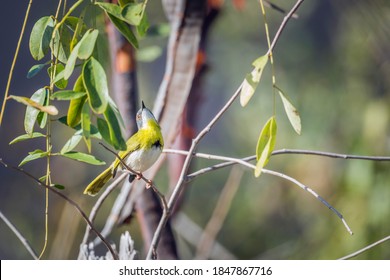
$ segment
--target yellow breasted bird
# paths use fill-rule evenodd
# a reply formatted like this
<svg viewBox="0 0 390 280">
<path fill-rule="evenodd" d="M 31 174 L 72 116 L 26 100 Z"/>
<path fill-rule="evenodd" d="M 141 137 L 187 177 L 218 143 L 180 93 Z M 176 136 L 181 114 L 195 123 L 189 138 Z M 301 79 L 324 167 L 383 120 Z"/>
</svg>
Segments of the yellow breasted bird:
<svg viewBox="0 0 390 280">
<path fill-rule="evenodd" d="M 118 154 L 128 166 L 128 167 L 137 172 L 142 173 L 151 167 L 159 157 L 162 151 L 164 143 L 160 127 L 157 121 L 151 111 L 145 107 L 144 103 L 142 101 L 142 106 L 136 115 L 136 120 L 138 128 L 138 131 L 127 140 L 127 151 L 120 151 Z M 84 191 L 84 194 L 88 194 L 92 196 L 96 195 L 112 177 L 114 177 L 118 168 L 121 164 L 120 160 L 117 157 L 114 162 L 88 185 Z M 131 174 L 129 178 L 130 182 L 132 182 L 136 176 Z"/>
</svg>

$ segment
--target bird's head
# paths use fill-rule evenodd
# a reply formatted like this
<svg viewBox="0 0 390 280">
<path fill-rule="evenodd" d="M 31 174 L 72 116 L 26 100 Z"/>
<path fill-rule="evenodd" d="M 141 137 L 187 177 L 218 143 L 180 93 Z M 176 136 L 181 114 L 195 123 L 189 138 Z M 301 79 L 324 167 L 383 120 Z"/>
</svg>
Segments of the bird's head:
<svg viewBox="0 0 390 280">
<path fill-rule="evenodd" d="M 136 115 L 136 120 L 138 128 L 139 129 L 144 128 L 151 124 L 155 124 L 159 127 L 158 123 L 153 114 L 149 109 L 145 107 L 144 103 L 142 100 L 142 105 Z"/>
</svg>

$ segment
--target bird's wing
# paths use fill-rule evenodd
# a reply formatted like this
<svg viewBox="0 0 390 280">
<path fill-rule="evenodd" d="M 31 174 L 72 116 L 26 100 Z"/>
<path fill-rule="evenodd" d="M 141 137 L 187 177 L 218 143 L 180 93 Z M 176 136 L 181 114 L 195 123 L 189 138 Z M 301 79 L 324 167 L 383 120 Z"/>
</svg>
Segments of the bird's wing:
<svg viewBox="0 0 390 280">
<path fill-rule="evenodd" d="M 135 151 L 139 149 L 141 145 L 140 144 L 139 133 L 137 133 L 135 134 L 127 140 L 126 144 L 127 146 L 127 150 L 125 151 L 120 151 L 118 154 L 119 157 L 123 160 L 130 154 Z M 120 161 L 118 158 L 116 158 L 113 165 L 113 173 L 114 175 L 116 171 L 121 162 Z"/>
</svg>

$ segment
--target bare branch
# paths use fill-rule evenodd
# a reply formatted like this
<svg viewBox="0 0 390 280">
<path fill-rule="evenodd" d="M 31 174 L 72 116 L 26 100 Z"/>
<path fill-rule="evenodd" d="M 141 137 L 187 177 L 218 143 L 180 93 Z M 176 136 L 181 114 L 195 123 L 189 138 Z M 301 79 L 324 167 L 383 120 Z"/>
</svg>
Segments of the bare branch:
<svg viewBox="0 0 390 280">
<path fill-rule="evenodd" d="M 328 152 L 310 150 L 290 149 L 283 149 L 279 150 L 275 150 L 272 154 L 273 155 L 290 154 L 294 154 L 313 155 L 327 157 L 345 159 L 365 160 L 376 161 L 390 161 L 390 157 L 388 156 L 373 156 L 357 155 L 343 154 Z"/>
<path fill-rule="evenodd" d="M 96 203 L 94 205 L 89 216 L 90 221 L 92 222 L 95 220 L 97 213 L 105 200 L 108 196 L 127 175 L 128 174 L 121 174 L 116 180 L 109 185 L 98 199 Z M 86 244 L 88 240 L 91 228 L 87 226 L 86 229 L 82 243 L 82 244 Z M 94 244 L 97 245 L 97 243 L 95 240 Z M 103 232 L 102 235 L 104 236 Z"/>
<path fill-rule="evenodd" d="M 153 182 L 153 181 L 145 177 L 142 173 L 134 171 L 134 170 L 130 168 L 122 158 L 114 151 L 102 143 L 98 143 L 101 145 L 107 150 L 114 154 L 116 157 L 125 168 L 125 172 L 132 174 L 137 176 L 137 178 L 142 179 L 146 184 L 147 188 L 151 187 L 153 190 L 159 197 L 163 206 L 164 213 L 166 211 L 167 211 L 168 206 L 166 200 L 164 196 L 157 188 Z"/>
<path fill-rule="evenodd" d="M 154 255 L 153 252 L 155 252 L 161 236 L 162 231 L 168 221 L 170 212 L 174 206 L 184 186 L 186 175 L 188 171 L 191 161 L 193 157 L 193 153 L 202 139 L 212 128 L 215 124 L 229 108 L 240 94 L 243 84 L 242 82 L 236 91 L 219 112 L 215 116 L 203 130 L 193 140 L 187 156 L 184 162 L 182 170 L 178 181 L 168 202 L 168 211 L 162 215 L 160 222 L 154 234 L 152 242 L 147 255 L 147 259 L 151 259 Z M 282 31 L 285 27 L 289 19 L 295 12 L 303 1 L 304 0 L 298 0 L 297 2 L 291 10 L 285 17 L 272 43 L 268 53 L 272 51 L 272 49 L 275 45 Z"/>
<path fill-rule="evenodd" d="M 76 202 L 71 199 L 56 189 L 50 186 L 43 183 L 37 178 L 32 175 L 21 168 L 15 167 L 16 166 L 11 166 L 7 164 L 0 158 L 0 163 L 4 165 L 7 168 L 11 168 L 24 174 L 34 180 L 34 181 L 38 183 L 38 185 L 43 187 L 59 196 L 66 201 L 76 208 L 76 209 L 81 215 L 91 228 L 91 230 L 95 232 L 99 237 L 105 245 L 112 255 L 114 259 L 118 259 L 118 255 L 117 254 L 112 247 L 108 242 L 100 233 L 94 226 L 85 213 Z"/>
<path fill-rule="evenodd" d="M 262 168 L 263 173 L 279 177 L 289 181 L 295 184 L 304 190 L 308 192 L 318 199 L 322 203 L 337 215 L 341 220 L 349 233 L 353 235 L 353 233 L 340 212 L 338 211 L 332 206 L 324 199 L 313 190 L 295 179 L 289 176 L 282 173 Z M 249 163 L 243 159 L 239 159 L 230 157 L 219 156 L 215 155 L 199 153 L 193 153 L 193 156 L 198 157 L 219 160 L 226 161 L 222 167 L 221 163 L 218 168 L 225 167 L 229 164 L 230 165 L 235 163 L 240 164 L 254 170 L 256 168 L 255 165 Z M 212 171 L 217 169 L 215 164 L 213 167 L 209 167 L 204 169 L 201 173 L 196 174 L 196 176 Z M 184 151 L 174 151 L 183 154 L 189 153 Z M 195 176 L 191 174 L 186 177 L 190 177 L 191 181 Z M 245 159 L 252 159 L 252 156 Z M 172 151 L 170 150 L 164 150 L 167 151 Z"/>
<path fill-rule="evenodd" d="M 265 0 L 264 2 L 264 6 L 266 6 L 275 10 L 283 14 L 287 14 L 287 11 L 286 11 L 282 8 L 275 4 L 270 2 L 270 1 Z M 294 13 L 291 17 L 297 19 L 299 18 L 299 15 Z"/>
<path fill-rule="evenodd" d="M 295 179 L 282 173 L 266 169 L 263 169 L 262 172 L 266 174 L 274 175 L 287 180 L 295 184 L 304 190 L 308 192 L 318 199 L 321 203 L 322 203 L 337 215 L 341 220 L 348 232 L 352 235 L 353 233 L 349 226 L 345 220 L 342 214 L 338 211 L 332 206 L 324 199 L 313 190 Z"/>
<path fill-rule="evenodd" d="M 6 218 L 4 214 L 0 211 L 0 217 L 5 223 L 14 233 L 17 237 L 22 243 L 27 250 L 33 258 L 33 259 L 38 260 L 38 257 L 36 253 L 29 243 L 28 241 L 13 224 Z"/>
<path fill-rule="evenodd" d="M 366 251 L 376 246 L 389 240 L 390 240 L 390 235 L 386 237 L 371 244 L 353 253 L 343 257 L 338 260 L 345 260 L 350 259 L 357 256 Z"/>
<path fill-rule="evenodd" d="M 279 39 L 281 34 L 285 28 L 286 25 L 291 17 L 293 17 L 293 16 L 299 7 L 303 2 L 305 0 L 298 0 L 291 10 L 290 11 L 284 18 L 277 32 L 276 33 L 272 43 L 267 53 L 268 54 L 269 54 L 274 51 L 273 50 L 276 44 Z"/>
</svg>

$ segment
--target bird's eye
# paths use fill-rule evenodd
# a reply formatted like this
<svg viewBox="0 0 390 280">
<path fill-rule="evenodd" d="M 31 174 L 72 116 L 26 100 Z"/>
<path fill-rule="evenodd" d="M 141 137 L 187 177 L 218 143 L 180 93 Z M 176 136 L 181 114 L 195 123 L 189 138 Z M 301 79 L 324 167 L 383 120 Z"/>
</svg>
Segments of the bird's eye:
<svg viewBox="0 0 390 280">
<path fill-rule="evenodd" d="M 137 120 L 141 120 L 141 115 L 139 114 L 137 114 L 136 117 Z"/>
</svg>

